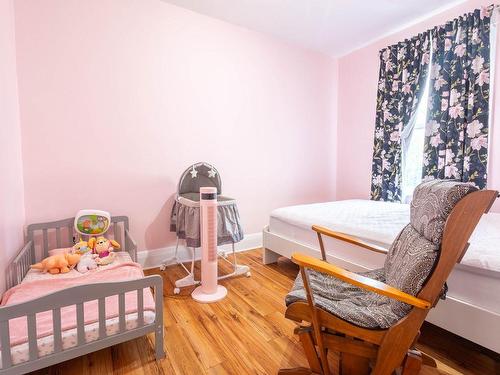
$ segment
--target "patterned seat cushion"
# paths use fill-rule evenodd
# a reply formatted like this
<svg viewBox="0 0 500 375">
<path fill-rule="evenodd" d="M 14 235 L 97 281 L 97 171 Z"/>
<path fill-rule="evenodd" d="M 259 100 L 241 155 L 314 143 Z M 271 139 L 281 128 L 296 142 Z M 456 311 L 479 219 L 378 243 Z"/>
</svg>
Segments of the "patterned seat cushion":
<svg viewBox="0 0 500 375">
<path fill-rule="evenodd" d="M 477 189 L 470 184 L 446 180 L 434 180 L 420 184 L 415 190 L 411 207 L 411 222 L 403 229 L 389 249 L 384 268 L 364 273 L 362 275 L 384 282 L 416 297 L 431 274 L 438 257 L 445 223 L 454 206 L 464 197 Z M 317 306 L 343 319 L 361 327 L 386 329 L 409 313 L 411 306 L 399 301 L 364 290 L 319 272 L 308 270 L 315 302 Z M 287 305 L 300 300 L 307 300 L 300 272 L 292 289 L 285 299 Z"/>
<path fill-rule="evenodd" d="M 362 327 L 375 329 L 378 328 L 388 328 L 395 322 L 400 319 L 391 309 L 389 298 L 362 289 L 325 274 L 312 270 L 307 270 L 315 302 L 317 306 L 349 322 Z M 294 302 L 307 300 L 300 272 L 299 273 L 290 292 L 285 298 L 285 302 L 287 306 Z M 379 269 L 359 274 L 381 281 L 385 281 L 385 269 Z"/>
</svg>

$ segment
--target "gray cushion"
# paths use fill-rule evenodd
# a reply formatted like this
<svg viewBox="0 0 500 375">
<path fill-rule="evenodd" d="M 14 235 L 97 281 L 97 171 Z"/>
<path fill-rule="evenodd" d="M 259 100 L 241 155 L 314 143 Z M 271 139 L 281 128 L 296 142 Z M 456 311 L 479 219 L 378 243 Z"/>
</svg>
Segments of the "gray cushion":
<svg viewBox="0 0 500 375">
<path fill-rule="evenodd" d="M 312 270 L 307 270 L 315 302 L 317 306 L 349 322 L 362 327 L 369 328 L 388 328 L 395 322 L 401 318 L 392 311 L 389 298 L 362 289 L 325 274 Z M 297 301 L 302 301 L 306 300 L 306 296 L 300 272 L 299 273 L 290 292 L 285 298 L 285 302 L 287 306 Z M 359 274 L 381 281 L 385 281 L 385 269 L 379 269 Z"/>
<path fill-rule="evenodd" d="M 416 296 L 430 275 L 438 258 L 439 250 L 446 221 L 453 208 L 466 195 L 477 190 L 473 185 L 449 180 L 432 180 L 420 184 L 415 189 L 411 206 L 411 214 L 410 223 L 400 233 L 389 250 L 384 267 L 387 284 L 395 287 L 409 294 Z M 395 300 L 391 300 L 391 306 L 394 313 L 403 316 L 411 310 L 411 306 Z"/>
<path fill-rule="evenodd" d="M 431 180 L 421 184 L 415 189 L 411 205 L 411 224 L 418 232 L 428 240 L 439 245 L 441 241 L 446 220 L 454 207 L 463 197 L 472 192 L 478 189 L 470 184 L 447 180 Z"/>
<path fill-rule="evenodd" d="M 390 285 L 407 293 L 416 296 L 431 273 L 438 255 L 438 251 L 439 247 L 421 236 L 409 223 L 401 232 L 393 243 L 388 252 L 384 266 L 385 272 L 385 282 Z M 393 312 L 400 317 L 404 316 L 411 310 L 411 306 L 405 303 L 391 299 L 390 304 Z"/>
</svg>

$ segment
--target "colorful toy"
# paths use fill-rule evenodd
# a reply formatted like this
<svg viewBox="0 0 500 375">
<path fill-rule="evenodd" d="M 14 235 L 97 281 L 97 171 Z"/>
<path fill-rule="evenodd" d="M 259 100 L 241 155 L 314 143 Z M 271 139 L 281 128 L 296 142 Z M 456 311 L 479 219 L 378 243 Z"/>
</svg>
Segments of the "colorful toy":
<svg viewBox="0 0 500 375">
<path fill-rule="evenodd" d="M 83 240 L 80 238 L 78 242 L 72 247 L 72 252 L 78 254 L 83 255 L 89 252 L 92 250 L 88 244 L 88 242 Z"/>
<path fill-rule="evenodd" d="M 85 273 L 90 270 L 97 268 L 97 264 L 95 260 L 95 256 L 92 251 L 92 250 L 87 241 L 83 240 L 80 238 L 78 242 L 71 248 L 71 253 L 76 254 L 80 254 L 81 256 L 80 260 L 76 266 L 76 270 L 81 273 Z"/>
<path fill-rule="evenodd" d="M 76 253 L 84 254 L 92 249 L 93 259 L 97 265 L 106 265 L 112 263 L 116 255 L 113 251 L 115 249 L 120 249 L 120 245 L 116 241 L 103 237 L 104 233 L 109 229 L 111 222 L 111 217 L 109 213 L 104 211 L 99 210 L 85 209 L 78 212 L 75 217 L 74 228 L 80 235 L 97 236 L 97 238 L 91 236 L 87 242 L 81 240 L 75 246 Z M 93 267 L 90 260 L 85 260 L 85 264 Z M 88 270 L 88 266 L 85 266 L 84 273 Z"/>
<path fill-rule="evenodd" d="M 77 254 L 66 253 L 64 254 L 59 254 L 50 256 L 46 258 L 40 262 L 35 264 L 30 267 L 33 269 L 37 269 L 44 273 L 47 272 L 51 273 L 51 274 L 66 273 L 76 266 L 76 264 L 80 261 L 81 255 Z"/>
<path fill-rule="evenodd" d="M 114 252 L 115 249 L 120 249 L 120 244 L 113 240 L 108 239 L 102 236 L 95 238 L 89 238 L 89 245 L 93 250 L 94 254 L 98 254 L 97 255 L 96 261 L 98 265 L 106 265 L 111 263 L 114 259 L 116 255 Z"/>
<path fill-rule="evenodd" d="M 107 212 L 99 210 L 88 209 L 84 210 L 81 210 L 76 214 L 74 226 L 77 232 L 83 235 L 97 235 L 104 234 L 108 229 L 110 225 L 111 221 L 110 214 Z"/>
</svg>

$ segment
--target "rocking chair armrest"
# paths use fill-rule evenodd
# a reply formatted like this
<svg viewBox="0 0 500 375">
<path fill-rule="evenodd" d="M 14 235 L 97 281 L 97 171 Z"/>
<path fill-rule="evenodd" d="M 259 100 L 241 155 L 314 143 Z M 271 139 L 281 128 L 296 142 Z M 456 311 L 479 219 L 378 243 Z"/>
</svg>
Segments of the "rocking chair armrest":
<svg viewBox="0 0 500 375">
<path fill-rule="evenodd" d="M 366 290 L 371 291 L 408 304 L 421 309 L 429 309 L 433 306 L 430 302 L 416 297 L 406 293 L 396 288 L 379 281 L 349 271 L 313 257 L 298 253 L 293 253 L 291 260 L 302 268 L 309 268 L 330 275 L 343 281 Z"/>
<path fill-rule="evenodd" d="M 313 224 L 312 229 L 319 234 L 325 235 L 342 241 L 350 243 L 377 253 L 387 254 L 387 249 L 376 245 L 370 244 L 364 241 L 353 236 L 348 235 L 340 232 L 333 231 L 327 228 Z"/>
</svg>

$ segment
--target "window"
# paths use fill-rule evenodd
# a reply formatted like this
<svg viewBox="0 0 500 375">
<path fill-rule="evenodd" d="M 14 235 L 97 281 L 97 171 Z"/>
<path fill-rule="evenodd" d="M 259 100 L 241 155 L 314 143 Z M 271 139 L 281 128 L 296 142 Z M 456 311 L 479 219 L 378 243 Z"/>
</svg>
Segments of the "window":
<svg viewBox="0 0 500 375">
<path fill-rule="evenodd" d="M 428 74 L 426 80 L 423 94 L 414 116 L 401 136 L 402 140 L 402 175 L 401 198 L 401 203 L 408 203 L 411 201 L 414 189 L 422 181 L 423 159 L 423 155 L 428 102 L 429 92 L 430 74 Z"/>
</svg>

